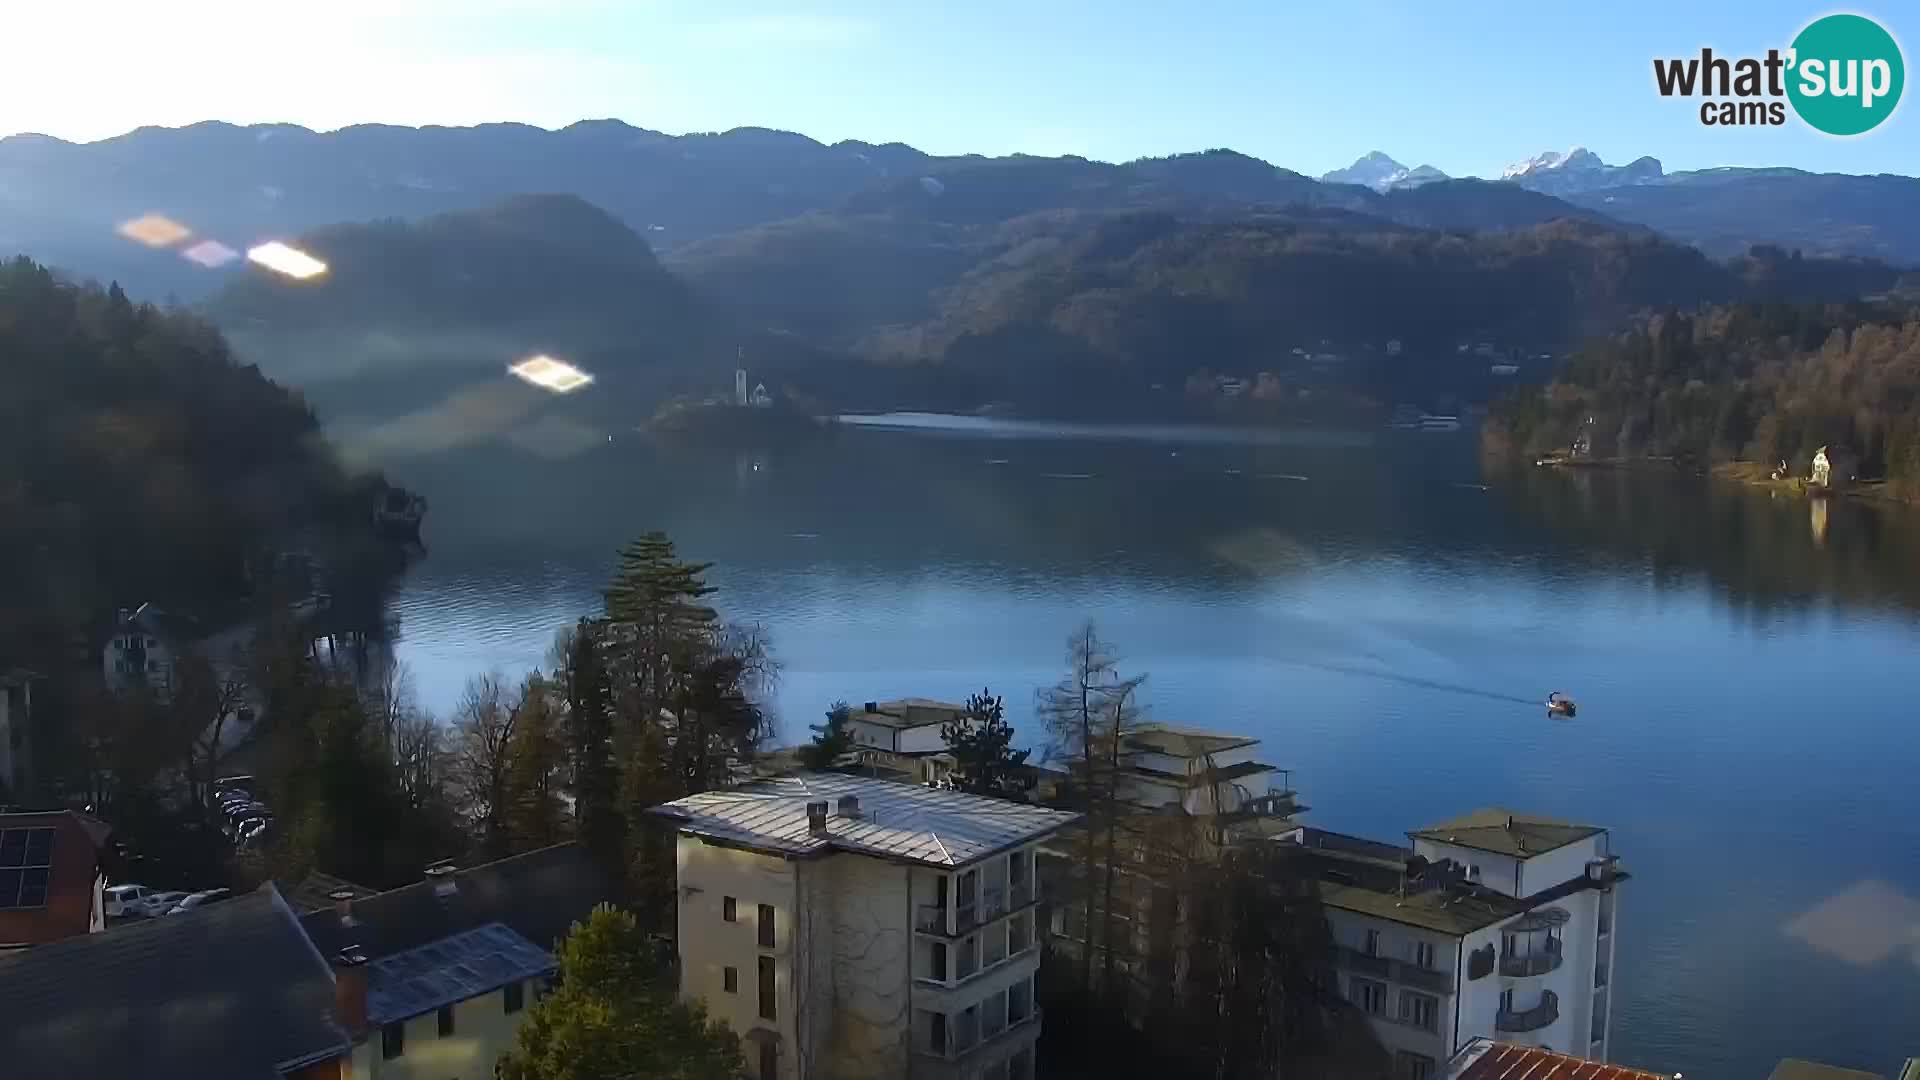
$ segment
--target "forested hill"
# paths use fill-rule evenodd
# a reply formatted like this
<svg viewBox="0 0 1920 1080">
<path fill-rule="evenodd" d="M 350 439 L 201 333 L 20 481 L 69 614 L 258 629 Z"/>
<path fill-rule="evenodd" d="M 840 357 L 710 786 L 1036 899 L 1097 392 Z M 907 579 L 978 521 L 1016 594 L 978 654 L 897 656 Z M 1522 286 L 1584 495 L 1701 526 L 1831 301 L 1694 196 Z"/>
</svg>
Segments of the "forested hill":
<svg viewBox="0 0 1920 1080">
<path fill-rule="evenodd" d="M 731 338 L 718 332 L 714 314 L 682 281 L 662 268 L 646 241 L 612 215 L 571 195 L 517 196 L 485 209 L 447 213 L 412 222 L 394 220 L 331 226 L 303 235 L 295 243 L 328 265 L 324 276 L 294 281 L 254 267 L 204 305 L 244 357 L 257 358 L 274 378 L 302 387 L 328 424 L 362 413 L 386 417 L 433 407 L 453 394 L 503 381 L 508 365 L 538 351 L 559 356 L 595 374 L 595 391 L 578 400 L 606 403 L 618 398 L 628 411 L 670 385 L 672 373 L 732 356 Z"/>
<path fill-rule="evenodd" d="M 303 400 L 233 359 L 218 331 L 196 316 L 131 303 L 118 288 L 69 285 L 24 257 L 0 266 L 0 489 L 0 669 L 15 664 L 48 672 L 74 660 L 69 649 L 116 609 L 150 601 L 175 611 L 217 617 L 248 602 L 250 568 L 305 539 L 368 533 L 377 477 L 352 478 L 334 463 Z"/>
<path fill-rule="evenodd" d="M 1217 224 L 1149 214 L 1110 217 L 1066 226 L 1051 221 L 1016 236 L 1003 231 L 994 254 L 931 295 L 931 314 L 864 332 L 853 347 L 874 362 L 937 371 L 942 392 L 975 398 L 1051 405 L 1128 398 L 1210 371 L 1252 379 L 1270 372 L 1283 392 L 1298 351 L 1334 353 L 1349 362 L 1328 377 L 1384 403 L 1402 399 L 1410 384 L 1423 384 L 1467 342 L 1492 342 L 1501 353 L 1563 352 L 1590 335 L 1611 332 L 1638 309 L 1756 299 L 1843 300 L 1889 287 L 1897 276 L 1883 265 L 1849 260 L 1808 260 L 1767 248 L 1726 263 L 1645 232 L 1563 221 L 1530 228 L 1466 234 L 1343 221 L 1260 219 Z M 812 317 L 832 309 L 832 298 L 821 296 Z M 804 261 L 788 262 L 797 282 Z"/>
<path fill-rule="evenodd" d="M 1492 446 L 1531 454 L 1567 446 L 1588 416 L 1593 418 L 1594 453 L 1607 456 L 1671 455 L 1703 461 L 1741 458 L 1766 463 L 1785 459 L 1803 476 L 1813 451 L 1824 444 L 1849 447 L 1859 455 L 1861 476 L 1886 478 L 1889 488 L 1905 498 L 1920 498 L 1920 308 L 1887 304 L 1777 305 L 1739 304 L 1689 314 L 1669 312 L 1644 319 L 1628 331 L 1592 342 L 1580 350 L 1549 387 L 1518 392 L 1494 408 L 1485 435 Z"/>
</svg>

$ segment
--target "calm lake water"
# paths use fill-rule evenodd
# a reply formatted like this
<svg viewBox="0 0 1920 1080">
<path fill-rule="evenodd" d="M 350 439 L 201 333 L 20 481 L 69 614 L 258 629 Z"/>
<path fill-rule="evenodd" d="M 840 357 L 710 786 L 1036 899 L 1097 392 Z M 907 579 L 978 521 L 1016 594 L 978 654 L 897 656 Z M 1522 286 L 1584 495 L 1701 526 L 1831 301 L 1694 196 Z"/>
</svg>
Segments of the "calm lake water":
<svg viewBox="0 0 1920 1080">
<path fill-rule="evenodd" d="M 468 676 L 491 668 L 513 675 L 543 662 L 555 629 L 596 608 L 620 543 L 649 527 L 668 529 L 686 556 L 712 560 L 723 613 L 770 628 L 784 669 L 776 700 L 786 738 L 799 739 L 832 701 L 916 695 L 954 699 L 990 686 L 1033 742 L 1032 693 L 1059 676 L 1067 634 L 1089 616 L 1146 684 L 1154 718 L 1259 735 L 1266 759 L 1291 770 L 1318 826 L 1387 838 L 1469 809 L 1497 804 L 1605 825 L 1633 878 L 1620 896 L 1614 1058 L 1695 1077 L 1765 1077 L 1780 1057 L 1803 1056 L 1886 1073 L 1920 1044 L 1920 803 L 1912 690 L 1920 652 L 1920 523 L 1912 512 L 1840 502 L 1824 517 L 1808 502 L 1670 476 L 1520 470 L 1485 475 L 1469 435 L 1191 432 L 891 417 L 840 432 L 818 445 L 764 451 L 668 450 L 635 440 L 559 462 L 503 453 L 395 469 L 398 479 L 431 495 L 427 556 L 397 598 L 401 649 L 425 702 L 445 712 Z M 1552 689 L 1579 699 L 1578 721 L 1549 723 L 1538 703 Z"/>
</svg>

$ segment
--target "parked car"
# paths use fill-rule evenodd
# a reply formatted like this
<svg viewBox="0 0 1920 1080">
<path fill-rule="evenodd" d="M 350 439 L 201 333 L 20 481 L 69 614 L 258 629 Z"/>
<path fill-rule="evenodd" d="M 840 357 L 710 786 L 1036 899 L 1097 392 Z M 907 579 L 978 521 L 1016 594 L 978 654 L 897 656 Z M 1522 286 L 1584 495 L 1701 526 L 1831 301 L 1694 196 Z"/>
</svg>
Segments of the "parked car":
<svg viewBox="0 0 1920 1080">
<path fill-rule="evenodd" d="M 139 914 L 149 917 L 156 917 L 165 914 L 176 904 L 190 894 L 183 891 L 151 892 L 142 903 Z"/>
<path fill-rule="evenodd" d="M 110 918 L 126 917 L 145 914 L 145 901 L 154 891 L 143 885 L 127 883 L 110 886 L 104 891 L 104 903 L 105 915 Z"/>
<path fill-rule="evenodd" d="M 206 905 L 230 898 L 231 890 L 223 888 L 189 894 L 183 898 L 165 913 L 170 915 L 181 914 Z"/>
</svg>

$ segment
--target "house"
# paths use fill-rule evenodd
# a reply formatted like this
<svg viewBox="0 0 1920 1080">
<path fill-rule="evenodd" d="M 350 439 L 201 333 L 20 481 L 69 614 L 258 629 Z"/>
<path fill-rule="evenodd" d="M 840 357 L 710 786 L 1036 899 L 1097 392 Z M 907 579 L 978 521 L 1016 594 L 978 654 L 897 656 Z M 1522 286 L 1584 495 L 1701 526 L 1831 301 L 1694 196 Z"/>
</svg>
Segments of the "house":
<svg viewBox="0 0 1920 1080">
<path fill-rule="evenodd" d="M 683 993 L 742 1033 L 749 1074 L 764 1080 L 827 1076 L 861 1080 L 957 1080 L 961 1077 L 1031 1080 L 1040 1022 L 1034 987 L 1041 952 L 1035 855 L 1040 844 L 1078 818 L 1074 814 L 918 785 L 835 774 L 801 773 L 688 797 L 651 809 L 677 827 L 678 937 Z"/>
<path fill-rule="evenodd" d="M 1519 371 L 1519 365 L 1509 362 L 1501 362 L 1490 365 L 1489 370 L 1490 375 L 1498 377 L 1510 377 L 1516 375 Z"/>
<path fill-rule="evenodd" d="M 1084 904 L 1057 905 L 1051 912 L 1050 939 L 1057 952 L 1078 958 L 1084 950 L 1114 946 L 1116 980 L 1125 992 L 1129 1020 L 1145 1027 L 1164 1003 L 1185 993 L 1195 932 L 1190 901 L 1182 897 L 1180 883 L 1240 845 L 1263 842 L 1293 830 L 1292 816 L 1303 812 L 1286 772 L 1257 759 L 1259 739 L 1171 724 L 1141 724 L 1122 736 L 1117 794 L 1139 812 L 1114 840 L 1117 846 L 1111 861 L 1102 856 L 1097 873 L 1110 866 L 1114 871 L 1112 883 L 1085 883 L 1084 829 L 1066 828 L 1043 850 L 1042 881 L 1056 893 L 1085 890 L 1095 898 L 1091 910 Z M 1084 776 L 1084 766 L 1070 755 L 1065 763 L 1072 777 Z M 1088 928 L 1123 928 L 1116 939 L 1088 933 Z"/>
<path fill-rule="evenodd" d="M 82 935 L 0 958 L 0 1001 L 5 1001 L 5 1022 L 0 1025 L 0 1072 L 9 1080 L 70 1080 L 81 1077 L 229 1077 L 343 1080 L 342 1061 L 352 1045 L 338 1014 L 335 979 L 275 889 L 269 884 L 258 891 L 174 917 L 149 920 L 102 934 Z"/>
<path fill-rule="evenodd" d="M 105 928 L 104 877 L 101 854 L 111 830 L 104 822 L 72 810 L 40 813 L 0 813 L 0 952 L 101 932 Z"/>
<path fill-rule="evenodd" d="M 1832 489 L 1844 488 L 1856 478 L 1858 461 L 1856 456 L 1846 448 L 1835 446 L 1821 446 L 1812 457 L 1809 481 L 1813 486 Z"/>
<path fill-rule="evenodd" d="M 190 621 L 163 610 L 151 603 L 144 603 L 134 609 L 119 609 L 112 623 L 102 653 L 103 673 L 107 687 L 115 692 L 148 691 L 163 699 L 170 695 L 174 685 L 179 656 L 201 635 Z"/>
<path fill-rule="evenodd" d="M 1597 1063 L 1607 1060 L 1618 889 L 1629 876 L 1619 869 L 1605 829 L 1497 809 L 1481 810 L 1410 833 L 1411 848 L 1302 827 L 1279 841 L 1296 847 L 1319 879 L 1321 900 L 1336 944 L 1341 992 L 1370 1017 L 1381 1043 L 1395 1056 L 1399 1076 L 1429 1077 L 1475 1039 L 1499 1039 L 1522 1046 L 1557 1048 Z"/>
<path fill-rule="evenodd" d="M 1533 1080 L 1679 1080 L 1679 1074 L 1665 1074 L 1611 1065 L 1601 1065 L 1573 1056 L 1541 1048 L 1498 1043 L 1480 1037 L 1472 1041 L 1449 1061 L 1444 1080 L 1507 1080 L 1518 1076 Z"/>
<path fill-rule="evenodd" d="M 0 806 L 17 797 L 32 785 L 33 742 L 32 717 L 33 685 L 37 678 L 34 673 L 19 669 L 0 669 Z"/>
<path fill-rule="evenodd" d="M 1255 759 L 1260 739 L 1168 724 L 1141 724 L 1123 736 L 1121 796 L 1147 810 L 1176 805 L 1188 814 L 1229 816 L 1263 814 L 1290 817 L 1307 809 L 1297 805 L 1287 772 Z"/>
<path fill-rule="evenodd" d="M 908 698 L 884 702 L 868 701 L 850 713 L 847 728 L 851 734 L 863 766 L 922 783 L 937 783 L 951 773 L 956 762 L 948 752 L 942 731 L 948 723 L 966 721 L 966 706 L 922 698 Z"/>
<path fill-rule="evenodd" d="M 757 383 L 747 402 L 753 408 L 770 408 L 773 403 L 773 398 L 764 383 Z"/>
<path fill-rule="evenodd" d="M 301 916 L 299 923 L 314 951 L 334 965 L 346 1009 L 351 1045 L 341 1077 L 356 1080 L 426 1076 L 483 1078 L 493 1074 L 496 1061 L 513 1046 L 527 1005 L 541 994 L 557 968 L 554 949 L 570 927 L 612 896 L 610 885 L 583 848 L 565 843 L 463 870 L 442 864 L 428 869 L 420 882 L 360 899 L 347 887 L 335 893 L 333 906 Z"/>
</svg>

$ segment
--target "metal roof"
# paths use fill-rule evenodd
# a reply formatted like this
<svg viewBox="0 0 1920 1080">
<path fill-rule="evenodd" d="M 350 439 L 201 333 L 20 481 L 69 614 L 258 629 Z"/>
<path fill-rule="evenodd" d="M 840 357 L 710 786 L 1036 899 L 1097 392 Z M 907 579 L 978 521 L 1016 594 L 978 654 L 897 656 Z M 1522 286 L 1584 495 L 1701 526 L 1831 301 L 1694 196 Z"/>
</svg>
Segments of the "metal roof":
<svg viewBox="0 0 1920 1080">
<path fill-rule="evenodd" d="M 368 981 L 368 1020 L 376 1025 L 417 1016 L 524 979 L 549 974 L 557 967 L 553 956 L 501 923 L 496 922 L 386 957 L 370 965 Z"/>
<path fill-rule="evenodd" d="M 692 796 L 652 808 L 649 812 L 678 821 L 681 831 L 711 839 L 784 854 L 811 855 L 842 851 L 939 867 L 960 867 L 1000 850 L 1045 836 L 1079 819 L 1077 814 L 914 784 L 827 773 L 799 773 Z M 828 803 L 827 833 L 816 836 L 809 831 L 807 803 Z M 860 809 L 857 819 L 838 815 L 838 801 L 842 796 L 856 796 Z"/>
<path fill-rule="evenodd" d="M 850 712 L 849 718 L 887 727 L 902 729 L 943 724 L 965 713 L 967 707 L 963 705 L 922 698 L 908 698 L 892 701 L 871 703 L 875 706 L 871 711 L 862 706 Z"/>
<path fill-rule="evenodd" d="M 1595 1062 L 1543 1049 L 1498 1043 L 1477 1037 L 1450 1062 L 1447 1074 L 1449 1080 L 1672 1080 L 1668 1075 L 1622 1066 Z"/>
</svg>

